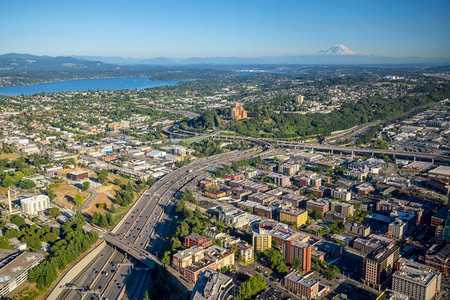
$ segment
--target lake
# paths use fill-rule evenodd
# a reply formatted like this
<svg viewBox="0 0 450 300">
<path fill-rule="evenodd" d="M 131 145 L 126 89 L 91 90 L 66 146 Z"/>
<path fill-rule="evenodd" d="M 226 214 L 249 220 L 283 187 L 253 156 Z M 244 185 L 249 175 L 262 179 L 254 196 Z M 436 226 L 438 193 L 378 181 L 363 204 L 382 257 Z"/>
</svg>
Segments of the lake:
<svg viewBox="0 0 450 300">
<path fill-rule="evenodd" d="M 89 79 L 71 80 L 48 83 L 30 85 L 20 86 L 14 86 L 0 87 L 0 95 L 9 95 L 13 96 L 26 95 L 30 95 L 43 92 L 50 93 L 68 91 L 77 92 L 75 91 L 102 90 L 122 90 L 127 89 L 132 90 L 137 89 L 139 90 L 163 86 L 175 86 L 179 81 L 153 81 L 148 78 L 103 78 L 101 79 Z"/>
</svg>

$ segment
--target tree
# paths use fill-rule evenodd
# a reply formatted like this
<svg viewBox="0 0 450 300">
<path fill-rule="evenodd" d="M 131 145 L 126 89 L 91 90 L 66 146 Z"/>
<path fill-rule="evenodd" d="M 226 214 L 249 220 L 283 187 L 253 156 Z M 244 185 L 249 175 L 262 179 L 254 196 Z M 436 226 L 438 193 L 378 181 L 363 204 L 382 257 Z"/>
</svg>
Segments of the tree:
<svg viewBox="0 0 450 300">
<path fill-rule="evenodd" d="M 90 187 L 90 182 L 88 181 L 86 181 L 82 183 L 82 185 L 81 189 L 85 191 L 89 189 Z"/>
<path fill-rule="evenodd" d="M 163 258 L 161 260 L 162 263 L 166 265 L 170 265 L 170 251 L 166 251 L 164 254 Z"/>
<path fill-rule="evenodd" d="M 297 257 L 296 257 L 293 262 L 293 266 L 294 264 L 295 269 L 299 269 L 301 267 L 302 263 L 302 261 Z"/>
<path fill-rule="evenodd" d="M 78 206 L 82 204 L 83 200 L 83 195 L 82 197 L 81 193 L 77 193 L 76 195 L 75 193 L 74 200 L 75 204 Z"/>
<path fill-rule="evenodd" d="M 259 274 L 256 274 L 256 275 L 243 282 L 239 287 L 239 291 L 237 296 L 236 299 L 239 300 L 244 300 L 252 298 L 255 295 L 266 289 L 266 284 L 264 280 Z"/>
<path fill-rule="evenodd" d="M 48 211 L 48 215 L 55 218 L 61 214 L 60 210 L 58 209 L 60 208 L 54 207 L 52 209 L 51 207 Z"/>
<path fill-rule="evenodd" d="M 0 236 L 0 249 L 5 249 L 9 248 L 9 242 L 8 238 L 4 236 Z"/>
<path fill-rule="evenodd" d="M 47 189 L 46 192 L 47 196 L 51 199 L 49 200 L 52 201 L 56 198 L 56 193 L 51 189 Z"/>
<path fill-rule="evenodd" d="M 35 250 L 39 250 L 41 247 L 41 242 L 38 236 L 34 235 L 33 235 L 29 237 L 27 241 L 27 246 L 32 249 Z"/>
<path fill-rule="evenodd" d="M 284 261 L 283 257 L 279 251 L 273 248 L 264 251 L 263 253 L 267 260 L 270 267 L 278 273 L 281 274 L 285 274 L 289 271 Z"/>
<path fill-rule="evenodd" d="M 25 219 L 18 215 L 12 215 L 11 218 L 11 222 L 18 226 L 19 227 L 20 227 L 26 224 Z"/>
<path fill-rule="evenodd" d="M 13 176 L 13 181 L 16 183 L 20 182 L 20 180 L 24 177 L 26 176 L 22 173 L 24 172 L 19 171 L 17 173 L 16 171 L 14 175 Z"/>
<path fill-rule="evenodd" d="M 99 174 L 97 178 L 97 179 L 100 184 L 104 184 L 106 182 L 107 176 L 106 176 L 103 174 Z"/>
<path fill-rule="evenodd" d="M 156 182 L 155 178 L 154 178 L 151 176 L 149 176 L 147 180 L 147 182 L 146 182 L 149 187 L 153 186 Z"/>
<path fill-rule="evenodd" d="M 19 186 L 20 188 L 25 189 L 31 189 L 36 187 L 36 185 L 34 181 L 28 179 L 24 179 L 20 182 Z"/>
<path fill-rule="evenodd" d="M 119 178 L 115 178 L 113 181 L 113 185 L 114 184 L 118 186 L 121 186 L 122 183 L 120 179 Z"/>
<path fill-rule="evenodd" d="M 3 180 L 3 186 L 7 188 L 11 186 L 14 183 L 13 178 L 11 178 L 7 173 L 5 177 Z"/>
</svg>

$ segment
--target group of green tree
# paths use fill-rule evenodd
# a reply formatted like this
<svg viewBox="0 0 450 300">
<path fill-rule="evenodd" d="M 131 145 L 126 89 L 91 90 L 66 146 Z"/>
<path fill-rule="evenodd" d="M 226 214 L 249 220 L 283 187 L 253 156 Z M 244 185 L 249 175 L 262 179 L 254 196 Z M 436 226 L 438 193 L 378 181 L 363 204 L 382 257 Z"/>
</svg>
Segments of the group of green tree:
<svg viewBox="0 0 450 300">
<path fill-rule="evenodd" d="M 373 126 L 370 130 L 366 131 L 363 135 L 356 140 L 356 144 L 358 145 L 365 144 L 369 143 L 381 129 L 382 128 L 381 125 L 375 125 L 377 126 Z"/>
<path fill-rule="evenodd" d="M 198 203 L 195 197 L 190 189 L 185 189 L 182 194 L 180 199 L 183 201 L 190 202 L 194 204 L 198 204 Z"/>
<path fill-rule="evenodd" d="M 314 270 L 320 273 L 326 277 L 331 280 L 335 278 L 335 274 L 340 272 L 339 268 L 335 265 L 332 265 L 325 261 L 321 261 L 317 258 L 313 258 L 312 261 L 312 266 Z"/>
<path fill-rule="evenodd" d="M 314 220 L 320 220 L 324 218 L 322 217 L 324 217 L 322 212 L 315 210 L 308 210 L 308 216 Z"/>
<path fill-rule="evenodd" d="M 151 272 L 150 276 L 151 278 L 150 283 L 144 296 L 143 300 L 158 299 L 171 299 L 173 295 L 179 294 L 179 288 L 173 280 L 170 273 L 165 269 L 156 264 L 156 267 L 149 272 Z"/>
<path fill-rule="evenodd" d="M 183 247 L 181 240 L 187 235 L 192 232 L 200 234 L 204 234 L 204 230 L 207 228 L 210 223 L 210 219 L 207 218 L 203 215 L 198 207 L 193 211 L 186 207 L 185 202 L 186 201 L 180 200 L 175 204 L 175 212 L 177 216 L 177 220 L 176 229 L 170 241 L 170 250 L 164 252 L 162 260 L 163 264 L 169 265 L 170 263 L 171 255 Z"/>
<path fill-rule="evenodd" d="M 205 157 L 214 155 L 219 154 L 224 152 L 222 148 L 220 147 L 221 141 L 218 141 L 210 139 L 205 139 L 201 141 L 191 144 L 191 148 L 195 150 L 196 151 L 192 154 L 198 157 Z"/>
<path fill-rule="evenodd" d="M 239 160 L 232 163 L 232 168 L 236 170 L 242 167 L 249 166 L 255 166 L 256 164 L 261 162 L 262 160 L 260 156 L 255 156 L 248 158 Z"/>
<path fill-rule="evenodd" d="M 250 299 L 254 296 L 258 294 L 266 289 L 266 283 L 262 277 L 258 274 L 256 274 L 256 275 L 243 282 L 240 284 L 238 294 L 235 299 L 238 300 L 243 300 Z"/>
<path fill-rule="evenodd" d="M 51 243 L 49 254 L 43 263 L 28 272 L 29 282 L 37 283 L 39 287 L 46 288 L 50 286 L 57 278 L 57 269 L 61 270 L 65 269 L 67 265 L 77 259 L 79 255 L 91 247 L 98 240 L 98 235 L 95 231 L 87 232 L 83 231 L 83 226 L 86 222 L 80 212 L 77 212 L 72 219 L 65 224 L 61 226 L 61 231 L 59 235 L 60 239 Z"/>
<path fill-rule="evenodd" d="M 273 248 L 272 248 L 262 252 L 262 256 L 267 262 L 269 267 L 279 274 L 284 275 L 288 272 L 288 269 L 285 263 L 284 259 L 282 255 L 277 249 Z"/>
<path fill-rule="evenodd" d="M 119 205 L 122 206 L 126 206 L 133 202 L 134 196 L 135 198 L 134 188 L 130 181 L 128 184 L 124 185 L 121 186 L 121 190 L 116 192 L 116 194 L 114 202 Z"/>
<path fill-rule="evenodd" d="M 46 242 L 51 243 L 57 240 L 60 233 L 59 229 L 52 229 L 47 225 L 43 226 L 39 228 L 37 225 L 33 224 L 31 226 L 26 224 L 25 219 L 18 215 L 12 215 L 9 220 L 20 228 L 18 229 L 9 229 L 4 232 L 3 236 L 0 237 L 0 247 L 5 249 L 9 247 L 9 239 L 14 237 L 19 239 L 22 243 L 26 243 L 29 248 L 37 252 L 41 247 L 41 242 Z M 3 220 L 0 225 L 2 230 L 6 221 Z M 38 217 L 35 221 L 39 221 Z"/>
<path fill-rule="evenodd" d="M 94 212 L 92 216 L 91 222 L 95 224 L 104 228 L 106 228 L 114 225 L 115 223 L 112 214 L 109 212 L 104 213 Z"/>
<path fill-rule="evenodd" d="M 105 169 L 101 169 L 103 170 L 100 170 L 97 176 L 97 179 L 100 184 L 102 184 L 106 183 L 108 175 L 108 171 Z"/>
</svg>

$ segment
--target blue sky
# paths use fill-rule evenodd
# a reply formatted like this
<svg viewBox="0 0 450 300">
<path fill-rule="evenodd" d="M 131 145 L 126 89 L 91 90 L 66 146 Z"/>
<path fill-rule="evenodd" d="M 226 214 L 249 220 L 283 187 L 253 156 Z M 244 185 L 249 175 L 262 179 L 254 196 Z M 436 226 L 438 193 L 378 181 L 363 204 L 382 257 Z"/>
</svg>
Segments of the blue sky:
<svg viewBox="0 0 450 300">
<path fill-rule="evenodd" d="M 16 52 L 43 55 L 85 55 L 135 57 L 139 58 L 165 56 L 169 57 L 246 56 L 300 55 L 312 54 L 336 44 L 341 43 L 356 51 L 383 56 L 413 56 L 432 57 L 439 56 L 450 57 L 450 0 L 389 0 L 360 0 L 356 1 L 334 0 L 275 0 L 269 1 L 235 0 L 184 0 L 180 1 L 162 0 L 131 0 L 125 1 L 81 0 L 27 1 L 0 1 L 0 53 Z"/>
</svg>

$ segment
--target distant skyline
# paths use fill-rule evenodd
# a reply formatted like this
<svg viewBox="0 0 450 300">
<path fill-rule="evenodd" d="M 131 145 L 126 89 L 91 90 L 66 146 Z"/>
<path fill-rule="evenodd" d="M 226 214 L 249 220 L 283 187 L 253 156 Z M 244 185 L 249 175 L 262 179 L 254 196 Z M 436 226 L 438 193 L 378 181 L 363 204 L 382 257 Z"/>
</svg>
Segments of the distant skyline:
<svg viewBox="0 0 450 300">
<path fill-rule="evenodd" d="M 223 56 L 255 57 L 260 56 L 283 56 L 313 54 L 337 44 L 344 44 L 354 51 L 380 56 L 406 57 L 410 56 L 429 57 L 450 57 L 450 0 L 359 1 L 339 1 L 267 0 L 187 1 L 163 1 L 139 0 L 129 1 L 79 0 L 75 1 L 21 0 L 0 2 L 0 54 L 13 52 L 57 56 L 75 55 L 147 58 L 164 56 L 174 58 Z"/>
</svg>

